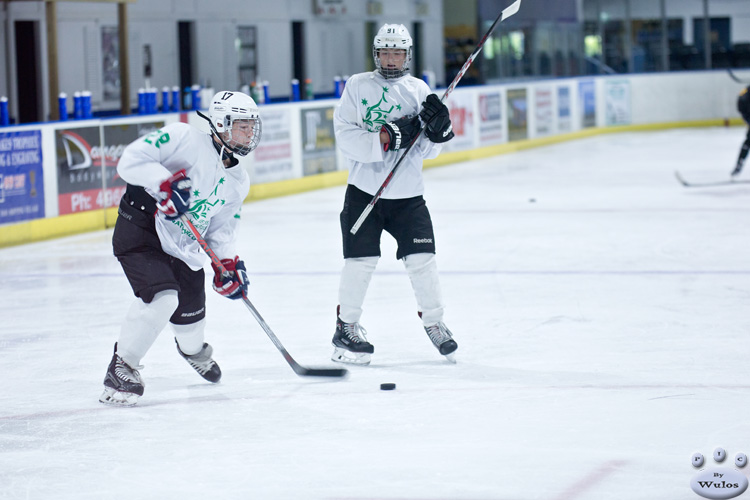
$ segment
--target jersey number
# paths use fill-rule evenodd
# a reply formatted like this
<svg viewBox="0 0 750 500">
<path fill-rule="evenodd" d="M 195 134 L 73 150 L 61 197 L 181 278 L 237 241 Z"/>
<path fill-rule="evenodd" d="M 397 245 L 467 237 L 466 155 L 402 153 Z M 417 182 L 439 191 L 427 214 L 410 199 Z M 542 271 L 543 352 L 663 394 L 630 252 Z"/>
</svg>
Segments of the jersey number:
<svg viewBox="0 0 750 500">
<path fill-rule="evenodd" d="M 170 139 L 169 134 L 158 130 L 147 135 L 143 140 L 149 144 L 154 145 L 158 148 L 160 148 L 161 144 L 166 144 Z"/>
</svg>

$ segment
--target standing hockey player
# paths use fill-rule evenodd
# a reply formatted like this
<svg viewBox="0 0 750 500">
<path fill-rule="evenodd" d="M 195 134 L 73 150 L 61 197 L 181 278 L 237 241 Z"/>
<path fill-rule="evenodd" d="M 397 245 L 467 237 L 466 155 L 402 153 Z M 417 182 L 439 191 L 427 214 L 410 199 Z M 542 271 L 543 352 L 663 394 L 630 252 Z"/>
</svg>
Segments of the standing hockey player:
<svg viewBox="0 0 750 500">
<path fill-rule="evenodd" d="M 737 103 L 738 110 L 740 113 L 743 119 L 748 125 L 748 129 L 746 137 L 740 151 L 736 166 L 731 174 L 733 177 L 738 176 L 741 172 L 746 158 L 750 149 L 750 86 L 749 86 L 740 92 Z"/>
<path fill-rule="evenodd" d="M 425 330 L 439 352 L 451 358 L 457 346 L 443 320 L 443 306 L 435 257 L 435 244 L 432 221 L 423 197 L 422 160 L 438 157 L 442 143 L 454 137 L 448 109 L 423 81 L 407 74 L 412 54 L 412 40 L 408 31 L 403 25 L 385 24 L 374 37 L 373 52 L 376 70 L 352 76 L 347 82 L 341 99 L 334 113 L 334 126 L 337 144 L 349 163 L 348 184 L 340 220 L 343 242 L 344 265 L 340 279 L 338 317 L 332 342 L 334 347 L 333 361 L 367 365 L 375 348 L 367 341 L 365 329 L 359 324 L 366 292 L 380 256 L 380 239 L 384 229 L 398 242 L 397 259 L 402 260 L 411 281 Z M 426 123 L 425 134 L 418 139 L 369 216 L 354 236 L 350 230 L 412 140 L 421 132 L 421 123 Z"/>
<path fill-rule="evenodd" d="M 220 368 L 212 357 L 212 347 L 204 342 L 205 308 L 204 254 L 191 232 L 179 218 L 185 214 L 211 246 L 229 273 L 222 275 L 214 265 L 213 289 L 230 300 L 240 298 L 248 286 L 245 266 L 235 250 L 235 236 L 239 210 L 249 190 L 249 177 L 234 155 L 245 156 L 258 145 L 261 135 L 261 122 L 258 109 L 253 99 L 243 93 L 224 91 L 213 96 L 207 116 L 211 131 L 208 135 L 185 123 L 173 123 L 136 140 L 125 149 L 117 167 L 118 173 L 128 184 L 120 203 L 113 238 L 113 248 L 136 297 L 126 315 L 104 381 L 104 391 L 100 398 L 101 403 L 128 406 L 134 405 L 145 390 L 139 371 L 141 361 L 167 323 L 173 328 L 178 353 L 206 380 L 216 384 L 221 378 Z"/>
</svg>

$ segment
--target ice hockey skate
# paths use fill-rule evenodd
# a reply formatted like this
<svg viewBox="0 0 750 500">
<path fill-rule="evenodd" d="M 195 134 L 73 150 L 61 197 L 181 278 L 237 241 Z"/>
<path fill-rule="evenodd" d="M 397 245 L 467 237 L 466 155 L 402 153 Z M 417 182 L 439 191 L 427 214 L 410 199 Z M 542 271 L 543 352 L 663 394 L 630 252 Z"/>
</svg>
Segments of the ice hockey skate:
<svg viewBox="0 0 750 500">
<path fill-rule="evenodd" d="M 179 353 L 190 365 L 197 372 L 206 380 L 213 383 L 217 383 L 220 381 L 222 373 L 217 363 L 212 358 L 213 348 L 208 344 L 204 342 L 202 349 L 198 353 L 191 355 L 187 355 L 182 352 L 175 339 L 177 349 Z"/>
<path fill-rule="evenodd" d="M 144 384 L 138 370 L 143 367 L 139 366 L 134 368 L 127 364 L 117 353 L 117 344 L 115 344 L 115 352 L 108 368 L 104 381 L 105 388 L 99 399 L 100 402 L 115 406 L 132 406 L 136 404 L 139 397 L 143 395 L 144 389 Z"/>
<path fill-rule="evenodd" d="M 743 161 L 741 160 L 739 161 L 738 161 L 734 169 L 730 174 L 732 178 L 739 176 L 742 170 L 743 166 Z"/>
<path fill-rule="evenodd" d="M 451 332 L 443 322 L 439 322 L 436 324 L 424 327 L 427 334 L 432 342 L 441 354 L 445 356 L 450 361 L 454 363 L 456 362 L 454 353 L 457 349 L 457 343 L 453 340 Z"/>
<path fill-rule="evenodd" d="M 337 314 L 337 321 L 336 330 L 332 340 L 332 343 L 335 348 L 331 358 L 335 362 L 347 363 L 361 365 L 368 365 L 371 360 L 371 355 L 374 351 L 374 346 L 366 341 L 366 330 L 358 323 L 344 323 Z"/>
</svg>

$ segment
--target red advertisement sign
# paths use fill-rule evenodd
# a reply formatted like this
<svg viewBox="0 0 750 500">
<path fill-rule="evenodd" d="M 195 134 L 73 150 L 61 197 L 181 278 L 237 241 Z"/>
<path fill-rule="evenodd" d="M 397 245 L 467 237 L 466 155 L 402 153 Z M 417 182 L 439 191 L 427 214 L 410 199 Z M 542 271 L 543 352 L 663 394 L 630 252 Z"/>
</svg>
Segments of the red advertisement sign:
<svg viewBox="0 0 750 500">
<path fill-rule="evenodd" d="M 119 176 L 116 168 L 125 147 L 139 137 L 155 130 L 164 125 L 163 121 L 144 123 L 97 126 L 56 130 L 56 147 L 58 178 L 58 206 L 60 215 L 68 214 L 116 206 L 125 190 L 126 184 Z"/>
</svg>

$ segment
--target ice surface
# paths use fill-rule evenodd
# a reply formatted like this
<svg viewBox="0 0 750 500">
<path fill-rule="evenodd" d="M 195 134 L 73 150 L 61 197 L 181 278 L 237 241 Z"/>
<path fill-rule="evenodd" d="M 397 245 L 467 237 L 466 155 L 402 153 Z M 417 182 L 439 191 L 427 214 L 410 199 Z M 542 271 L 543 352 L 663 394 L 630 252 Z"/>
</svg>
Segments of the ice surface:
<svg viewBox="0 0 750 500">
<path fill-rule="evenodd" d="M 376 350 L 370 367 L 352 367 L 346 380 L 303 379 L 295 375 L 244 306 L 208 291 L 208 338 L 225 375 L 219 385 L 206 384 L 177 354 L 169 331 L 164 331 L 143 361 L 146 391 L 136 408 L 110 408 L 97 402 L 112 347 L 133 295 L 111 251 L 111 230 L 0 250 L 0 381 L 0 499 L 272 499 L 507 500 L 690 499 L 691 455 L 701 451 L 711 465 L 713 449 L 722 445 L 732 461 L 736 452 L 750 453 L 750 185 L 685 189 L 672 176 L 676 168 L 690 180 L 728 179 L 745 131 L 736 127 L 607 135 L 426 171 L 426 197 L 434 220 L 447 323 L 459 344 L 456 366 L 445 361 L 431 345 L 419 321 L 409 282 L 388 235 L 383 237 L 383 255 L 369 291 L 362 321 Z M 341 257 L 338 217 L 345 188 L 339 187 L 245 205 L 239 247 L 250 272 L 250 298 L 296 361 L 307 366 L 329 366 Z M 380 391 L 382 382 L 396 382 L 396 391 Z"/>
</svg>

